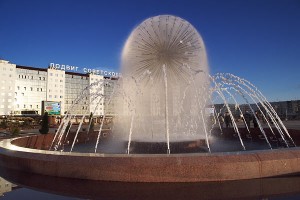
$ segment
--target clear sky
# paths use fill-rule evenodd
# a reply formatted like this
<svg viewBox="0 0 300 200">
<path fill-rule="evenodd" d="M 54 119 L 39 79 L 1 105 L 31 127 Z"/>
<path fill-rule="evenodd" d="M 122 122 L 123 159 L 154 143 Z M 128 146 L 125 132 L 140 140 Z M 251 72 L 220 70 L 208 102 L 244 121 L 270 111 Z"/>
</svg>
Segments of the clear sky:
<svg viewBox="0 0 300 200">
<path fill-rule="evenodd" d="M 270 101 L 300 99 L 300 0 L 146 0 L 25 0 L 0 0 L 0 58 L 11 61 L 16 64 L 37 67 L 47 67 L 50 62 L 73 65 L 83 68 L 90 67 L 109 69 L 115 71 L 119 71 L 121 51 L 126 39 L 134 27 L 149 17 L 164 14 L 176 15 L 189 21 L 201 34 L 206 45 L 210 67 L 211 74 L 219 72 L 228 72 L 247 79 L 257 86 Z"/>
</svg>

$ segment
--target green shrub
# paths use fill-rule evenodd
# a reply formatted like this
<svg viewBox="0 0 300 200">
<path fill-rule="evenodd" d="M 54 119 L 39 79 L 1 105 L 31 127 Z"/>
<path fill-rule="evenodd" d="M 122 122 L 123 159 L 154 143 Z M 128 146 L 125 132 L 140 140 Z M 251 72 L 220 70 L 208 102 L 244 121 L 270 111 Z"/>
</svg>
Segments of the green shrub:
<svg viewBox="0 0 300 200">
<path fill-rule="evenodd" d="M 7 122 L 6 121 L 2 121 L 0 124 L 0 128 L 6 129 L 8 126 Z"/>
<path fill-rule="evenodd" d="M 10 131 L 13 136 L 18 136 L 20 132 L 20 128 L 16 126 L 12 127 L 12 129 Z"/>
</svg>

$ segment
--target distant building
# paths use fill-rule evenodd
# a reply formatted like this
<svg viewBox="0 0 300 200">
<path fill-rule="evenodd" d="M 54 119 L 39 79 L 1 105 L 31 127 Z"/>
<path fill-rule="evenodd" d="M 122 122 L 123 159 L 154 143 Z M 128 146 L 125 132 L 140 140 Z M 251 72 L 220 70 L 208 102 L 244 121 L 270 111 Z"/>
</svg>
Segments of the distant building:
<svg viewBox="0 0 300 200">
<path fill-rule="evenodd" d="M 288 101 L 270 102 L 270 103 L 275 110 L 279 116 L 280 118 L 285 119 L 289 119 L 287 120 L 294 119 L 300 119 L 300 100 L 290 100 L 292 101 Z"/>
<path fill-rule="evenodd" d="M 112 86 L 117 79 L 91 73 L 86 74 L 64 71 L 64 70 L 49 68 L 37 68 L 12 64 L 4 60 L 0 60 L 0 80 L 1 84 L 0 89 L 0 115 L 41 115 L 43 112 L 42 103 L 43 101 L 58 102 L 60 106 L 60 111 L 61 115 L 70 110 L 71 114 L 79 115 L 88 114 L 93 111 L 94 116 L 100 116 L 105 114 L 112 115 L 114 110 L 109 106 L 105 107 L 105 102 L 112 91 Z M 84 95 L 80 96 L 83 91 L 84 89 Z M 92 84 L 92 87 L 87 87 Z"/>
<path fill-rule="evenodd" d="M 300 100 L 293 100 L 289 101 L 271 102 L 270 103 L 271 105 L 274 109 L 280 118 L 284 120 L 286 119 L 289 120 L 300 119 Z M 228 106 L 235 117 L 239 117 L 241 113 L 251 112 L 251 110 L 248 104 L 243 104 L 239 105 L 239 110 L 238 107 L 234 104 L 229 104 Z M 227 111 L 227 107 L 223 104 L 215 104 L 214 106 L 218 114 L 220 112 L 223 113 Z M 253 111 L 255 111 L 259 110 L 256 104 L 250 104 L 251 107 Z M 263 108 L 260 109 L 264 112 Z M 260 106 L 261 107 L 259 103 L 258 106 Z"/>
<path fill-rule="evenodd" d="M 15 65 L 15 73 L 14 86 L 15 84 L 14 91 L 14 97 L 12 106 L 10 112 L 0 112 L 2 114 L 11 114 L 15 115 L 28 114 L 41 114 L 41 108 L 42 110 L 41 102 L 48 100 L 47 97 L 47 84 L 48 76 L 47 69 L 35 68 L 32 67 L 18 66 Z"/>
<path fill-rule="evenodd" d="M 14 103 L 16 98 L 15 95 L 15 86 L 16 80 L 15 82 L 16 76 L 16 65 L 14 64 L 10 64 L 8 61 L 0 60 L 0 109 L 0 115 L 6 114 L 10 114 L 14 109 Z"/>
</svg>

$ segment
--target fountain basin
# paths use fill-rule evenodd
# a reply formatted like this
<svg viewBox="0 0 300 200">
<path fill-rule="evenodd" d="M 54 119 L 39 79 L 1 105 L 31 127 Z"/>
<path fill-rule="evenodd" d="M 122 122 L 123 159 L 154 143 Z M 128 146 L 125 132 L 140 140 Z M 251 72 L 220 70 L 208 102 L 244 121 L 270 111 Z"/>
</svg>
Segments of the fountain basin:
<svg viewBox="0 0 300 200">
<path fill-rule="evenodd" d="M 113 154 L 62 152 L 58 152 L 20 147 L 12 144 L 18 144 L 18 140 L 23 142 L 24 138 L 18 138 L 16 139 L 7 139 L 0 142 L 0 165 L 6 168 L 18 170 L 26 172 L 59 177 L 64 177 L 81 179 L 110 181 L 133 182 L 193 182 L 216 181 L 238 180 L 291 175 L 300 173 L 300 148 L 236 152 L 224 153 L 201 153 L 177 154 Z M 41 135 L 36 137 L 46 137 Z M 32 137 L 27 137 L 28 140 Z"/>
</svg>

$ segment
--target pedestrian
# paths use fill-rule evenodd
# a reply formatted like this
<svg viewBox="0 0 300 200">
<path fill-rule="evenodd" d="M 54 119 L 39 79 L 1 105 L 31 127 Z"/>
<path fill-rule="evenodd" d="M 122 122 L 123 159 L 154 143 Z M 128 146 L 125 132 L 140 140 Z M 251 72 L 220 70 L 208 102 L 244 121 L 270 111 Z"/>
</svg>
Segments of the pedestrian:
<svg viewBox="0 0 300 200">
<path fill-rule="evenodd" d="M 224 116 L 223 118 L 222 114 L 220 114 L 218 119 L 219 119 L 220 124 L 221 128 L 223 128 L 224 120 Z"/>
<path fill-rule="evenodd" d="M 224 119 L 226 127 L 227 128 L 229 128 L 231 123 L 231 121 L 230 114 L 227 112 L 226 111 Z"/>
<path fill-rule="evenodd" d="M 253 118 L 253 122 L 254 128 L 257 128 L 258 126 L 258 121 L 256 120 L 259 120 L 258 112 L 257 111 L 253 114 L 255 115 Z"/>
<path fill-rule="evenodd" d="M 246 112 L 244 115 L 244 119 L 246 124 L 249 129 L 250 127 L 250 123 L 252 119 L 252 118 L 251 114 L 247 111 Z"/>
</svg>

